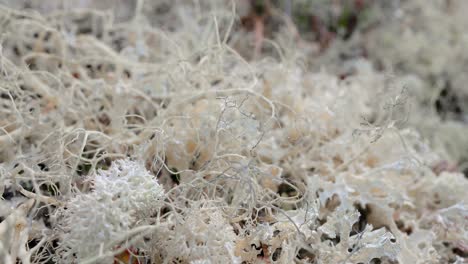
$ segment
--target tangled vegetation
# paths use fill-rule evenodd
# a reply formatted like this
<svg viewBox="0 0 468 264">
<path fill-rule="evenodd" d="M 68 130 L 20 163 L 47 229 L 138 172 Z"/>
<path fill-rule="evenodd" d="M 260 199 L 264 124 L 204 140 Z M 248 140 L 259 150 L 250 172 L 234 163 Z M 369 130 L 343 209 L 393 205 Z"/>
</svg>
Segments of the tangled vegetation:
<svg viewBox="0 0 468 264">
<path fill-rule="evenodd" d="M 198 0 L 118 1 L 125 6 L 123 14 L 102 10 L 85 0 L 79 10 L 56 2 L 11 1 L 0 8 L 0 263 L 191 263 L 372 263 L 466 263 L 468 256 L 468 180 L 462 172 L 468 168 L 468 125 L 465 80 L 468 17 L 463 14 L 468 2 L 443 0 L 359 1 L 223 1 Z M 19 5 L 26 2 L 31 10 Z"/>
</svg>

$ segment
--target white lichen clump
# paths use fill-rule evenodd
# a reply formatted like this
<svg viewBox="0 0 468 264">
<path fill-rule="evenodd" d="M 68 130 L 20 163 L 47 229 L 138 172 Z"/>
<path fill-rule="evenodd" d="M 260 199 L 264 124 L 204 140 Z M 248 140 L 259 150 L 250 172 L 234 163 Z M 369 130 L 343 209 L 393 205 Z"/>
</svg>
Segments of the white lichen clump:
<svg viewBox="0 0 468 264">
<path fill-rule="evenodd" d="M 145 218 L 149 217 L 161 207 L 164 196 L 164 191 L 155 178 L 144 167 L 141 163 L 128 160 L 118 160 L 106 171 L 100 171 L 93 179 L 93 189 L 88 193 L 78 193 L 67 202 L 62 212 L 63 218 L 60 223 L 59 233 L 61 237 L 60 250 L 64 250 L 61 256 L 64 263 L 70 263 L 76 261 L 83 261 L 98 255 L 104 251 L 120 246 L 121 241 L 130 230 L 145 223 Z M 110 256 L 108 261 L 112 262 L 114 256 Z"/>
</svg>

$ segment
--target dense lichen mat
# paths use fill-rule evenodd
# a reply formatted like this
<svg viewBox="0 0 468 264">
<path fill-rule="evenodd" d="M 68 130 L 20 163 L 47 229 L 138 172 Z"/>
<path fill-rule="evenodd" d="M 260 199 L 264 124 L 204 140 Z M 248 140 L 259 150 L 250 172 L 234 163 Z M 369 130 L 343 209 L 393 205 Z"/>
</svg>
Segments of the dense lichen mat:
<svg viewBox="0 0 468 264">
<path fill-rule="evenodd" d="M 118 1 L 3 1 L 0 16 L 0 263 L 313 263 L 466 263 L 468 256 L 468 180 L 462 172 L 468 168 L 467 66 L 468 18 L 463 12 L 468 9 L 468 2 L 435 0 L 393 1 L 194 1 Z M 114 6 L 120 12 L 101 9 Z"/>
</svg>

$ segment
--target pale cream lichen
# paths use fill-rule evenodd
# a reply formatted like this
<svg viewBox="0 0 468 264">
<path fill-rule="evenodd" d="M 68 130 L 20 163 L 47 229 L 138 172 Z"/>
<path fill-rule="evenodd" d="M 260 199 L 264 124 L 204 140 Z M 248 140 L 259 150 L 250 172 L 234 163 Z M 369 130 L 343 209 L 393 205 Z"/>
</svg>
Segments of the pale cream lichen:
<svg viewBox="0 0 468 264">
<path fill-rule="evenodd" d="M 433 91 L 439 89 L 445 70 L 457 88 L 464 78 L 458 75 L 465 62 L 461 60 L 446 68 L 460 53 L 466 37 L 462 29 L 467 18 L 457 11 L 452 11 L 456 21 L 452 21 L 440 7 L 443 1 L 400 1 L 401 5 L 389 6 L 379 2 L 369 6 L 367 21 L 348 38 L 318 44 L 301 38 L 293 23 L 273 6 L 269 11 L 273 40 L 263 39 L 243 26 L 236 11 L 249 10 L 249 1 L 137 1 L 127 7 L 135 14 L 127 21 L 114 20 L 113 14 L 92 8 L 80 10 L 59 9 L 50 14 L 1 7 L 2 55 L 0 59 L 0 235 L 0 263 L 49 263 L 328 263 L 464 263 L 468 251 L 466 178 L 461 174 L 464 140 L 460 132 L 467 127 L 461 120 L 437 114 L 429 105 Z M 315 8 L 334 17 L 342 11 L 337 1 L 314 1 Z M 432 47 L 424 45 L 440 32 L 442 40 Z M 367 56 L 353 54 L 359 47 L 368 49 Z M 435 27 L 423 24 L 434 18 L 442 24 Z M 380 24 L 379 13 L 388 18 L 388 23 Z M 437 137 L 431 130 L 448 132 Z"/>
</svg>

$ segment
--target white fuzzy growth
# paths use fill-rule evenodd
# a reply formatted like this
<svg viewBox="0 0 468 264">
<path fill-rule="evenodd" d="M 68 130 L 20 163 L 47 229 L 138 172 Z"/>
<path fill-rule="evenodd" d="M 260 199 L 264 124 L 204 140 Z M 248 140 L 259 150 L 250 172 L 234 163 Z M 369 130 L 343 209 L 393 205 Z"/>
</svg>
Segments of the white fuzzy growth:
<svg viewBox="0 0 468 264">
<path fill-rule="evenodd" d="M 155 243 L 156 253 L 165 255 L 162 260 L 167 261 L 172 261 L 178 259 L 193 263 L 239 263 L 242 261 L 235 255 L 234 250 L 236 237 L 232 227 L 222 215 L 220 210 L 202 207 L 198 207 L 193 204 L 194 208 L 186 213 L 178 224 L 176 221 L 169 221 L 169 223 L 160 225 L 155 233 L 153 240 Z"/>
<path fill-rule="evenodd" d="M 109 170 L 99 172 L 94 181 L 94 192 L 99 194 L 103 197 L 108 197 L 112 199 L 113 203 L 117 203 L 119 207 L 126 211 L 131 211 L 137 213 L 143 213 L 159 209 L 161 197 L 164 195 L 164 190 L 158 183 L 154 176 L 149 173 L 141 163 L 125 160 L 118 160 L 113 163 Z"/>
<path fill-rule="evenodd" d="M 69 201 L 67 207 L 64 211 L 64 218 L 61 224 L 64 230 L 61 247 L 64 252 L 62 258 L 65 263 L 74 259 L 73 254 L 80 260 L 96 256 L 101 253 L 101 250 L 108 251 L 114 249 L 106 247 L 131 229 L 136 226 L 134 222 L 136 215 L 140 221 L 143 215 L 158 209 L 165 192 L 155 179 L 140 163 L 128 160 L 120 160 L 114 162 L 109 170 L 99 172 L 95 178 L 95 189 L 90 193 L 78 194 Z"/>
</svg>

